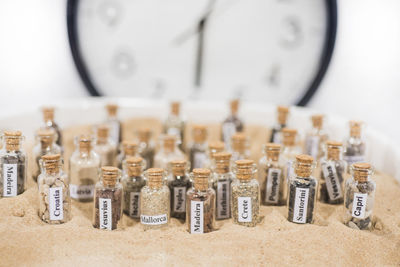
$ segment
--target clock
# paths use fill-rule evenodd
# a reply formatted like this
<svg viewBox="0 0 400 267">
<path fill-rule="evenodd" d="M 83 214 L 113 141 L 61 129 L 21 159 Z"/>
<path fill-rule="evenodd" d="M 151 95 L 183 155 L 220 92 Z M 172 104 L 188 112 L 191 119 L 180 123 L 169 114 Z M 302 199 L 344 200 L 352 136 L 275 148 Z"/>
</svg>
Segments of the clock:
<svg viewBox="0 0 400 267">
<path fill-rule="evenodd" d="M 305 105 L 316 91 L 328 67 L 334 48 L 337 24 L 337 4 L 335 0 L 152 0 L 69 0 L 67 4 L 67 21 L 69 42 L 76 67 L 87 89 L 92 95 L 125 96 L 164 98 L 227 99 L 237 97 L 250 101 Z"/>
</svg>

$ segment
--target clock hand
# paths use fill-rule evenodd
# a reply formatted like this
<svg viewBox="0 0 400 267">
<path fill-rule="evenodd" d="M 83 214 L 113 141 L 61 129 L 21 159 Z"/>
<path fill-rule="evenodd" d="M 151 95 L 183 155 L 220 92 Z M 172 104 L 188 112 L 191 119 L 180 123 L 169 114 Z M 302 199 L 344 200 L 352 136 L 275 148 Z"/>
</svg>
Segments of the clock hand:
<svg viewBox="0 0 400 267">
<path fill-rule="evenodd" d="M 202 72 L 203 62 L 204 42 L 204 33 L 206 25 L 207 19 L 208 18 L 205 18 L 199 22 L 198 29 L 198 39 L 197 48 L 196 59 L 195 74 L 195 78 L 194 82 L 195 88 L 199 88 L 201 85 Z"/>
</svg>

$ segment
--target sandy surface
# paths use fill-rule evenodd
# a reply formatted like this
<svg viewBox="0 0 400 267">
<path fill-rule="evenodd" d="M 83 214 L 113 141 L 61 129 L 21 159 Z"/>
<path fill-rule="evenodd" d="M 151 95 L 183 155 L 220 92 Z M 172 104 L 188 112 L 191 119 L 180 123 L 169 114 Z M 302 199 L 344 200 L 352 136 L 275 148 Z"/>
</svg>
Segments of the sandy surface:
<svg viewBox="0 0 400 267">
<path fill-rule="evenodd" d="M 286 207 L 261 207 L 261 214 L 264 218 L 263 222 L 255 228 L 248 228 L 235 225 L 229 220 L 218 223 L 219 229 L 212 233 L 201 235 L 191 235 L 186 232 L 186 225 L 172 218 L 169 228 L 162 230 L 143 231 L 139 223 L 124 216 L 121 228 L 112 232 L 94 229 L 91 224 L 92 212 L 92 203 L 81 203 L 73 202 L 71 221 L 63 225 L 48 225 L 42 222 L 37 215 L 38 203 L 36 186 L 30 178 L 29 189 L 23 194 L 13 199 L 0 199 L 0 266 L 33 266 L 37 265 L 56 266 L 69 266 L 73 264 L 81 266 L 138 265 L 154 266 L 221 265 L 325 265 L 329 266 L 346 265 L 371 266 L 400 265 L 400 186 L 392 177 L 379 173 L 374 178 L 377 183 L 377 189 L 374 213 L 376 229 L 371 232 L 353 230 L 341 224 L 343 207 L 317 203 L 315 225 L 297 225 L 286 221 L 287 211 Z M 269 130 L 249 125 L 247 131 L 252 140 L 252 150 L 254 158 L 258 158 L 260 154 L 259 145 L 265 141 Z M 146 124 L 151 125 L 153 129 L 158 129 L 160 124 L 157 120 L 131 120 L 125 124 L 124 138 L 132 138 L 136 126 Z M 72 137 L 74 133 L 80 132 L 90 127 L 76 127 L 65 131 L 66 159 L 72 151 Z M 210 141 L 219 137 L 219 129 L 214 124 L 211 128 Z"/>
</svg>

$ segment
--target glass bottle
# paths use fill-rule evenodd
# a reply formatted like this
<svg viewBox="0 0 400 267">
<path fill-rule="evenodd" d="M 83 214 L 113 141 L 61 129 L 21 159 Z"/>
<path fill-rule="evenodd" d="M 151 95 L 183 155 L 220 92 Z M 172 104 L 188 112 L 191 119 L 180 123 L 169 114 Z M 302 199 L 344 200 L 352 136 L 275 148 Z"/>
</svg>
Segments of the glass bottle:
<svg viewBox="0 0 400 267">
<path fill-rule="evenodd" d="M 219 152 L 221 152 L 225 150 L 225 146 L 224 142 L 218 141 L 213 141 L 215 142 L 210 142 L 208 143 L 208 147 L 206 163 L 204 164 L 204 168 L 206 168 L 211 169 L 213 164 L 214 159 L 214 155 Z"/>
<path fill-rule="evenodd" d="M 191 169 L 192 170 L 195 168 L 204 168 L 207 160 L 207 145 L 206 141 L 207 135 L 207 129 L 205 125 L 195 125 L 194 124 L 192 133 L 193 137 L 193 142 L 189 147 L 189 154 Z"/>
<path fill-rule="evenodd" d="M 91 136 L 83 135 L 75 137 L 75 144 L 76 148 L 71 156 L 69 161 L 70 191 L 70 195 L 72 199 L 83 202 L 93 201 L 95 184 L 96 184 L 99 178 L 100 158 L 98 154 L 94 152 L 92 148 L 94 144 L 94 140 Z"/>
<path fill-rule="evenodd" d="M 100 157 L 101 166 L 114 166 L 117 150 L 116 145 L 109 137 L 109 127 L 106 125 L 101 125 L 97 127 L 97 137 L 95 147 L 94 145 L 94 150 Z"/>
<path fill-rule="evenodd" d="M 96 183 L 95 187 L 94 200 L 93 227 L 100 229 L 113 230 L 118 228 L 118 224 L 122 216 L 122 209 L 123 189 L 122 185 L 119 181 L 121 175 L 121 171 L 118 168 L 109 166 L 102 166 L 101 169 L 100 181 Z"/>
<path fill-rule="evenodd" d="M 116 158 L 116 163 L 115 165 L 120 169 L 122 169 L 123 161 L 128 157 L 140 157 L 139 152 L 139 145 L 137 142 L 133 141 L 123 141 L 122 143 L 122 147 L 121 151 Z M 145 162 L 144 162 L 145 164 L 147 163 Z"/>
<path fill-rule="evenodd" d="M 187 215 L 186 219 L 188 228 L 188 232 L 192 234 L 200 234 L 212 232 L 215 228 L 214 224 L 215 204 L 215 191 L 211 188 L 209 188 L 210 173 L 211 173 L 209 169 L 203 169 L 194 169 L 191 175 L 191 179 L 195 182 L 192 188 L 188 190 L 187 195 L 186 207 Z"/>
<path fill-rule="evenodd" d="M 33 149 L 33 158 L 35 159 L 33 168 L 32 173 L 32 177 L 35 182 L 37 182 L 37 179 L 40 174 L 40 166 L 39 161 L 43 155 L 54 154 L 62 154 L 61 147 L 56 144 L 57 136 L 56 132 L 51 128 L 42 128 L 37 131 L 36 135 L 37 143 Z"/>
<path fill-rule="evenodd" d="M 261 184 L 261 197 L 263 205 L 285 205 L 286 203 L 287 183 L 284 174 L 285 169 L 285 165 L 280 161 L 280 157 L 281 145 L 273 143 L 267 143 L 264 147 L 263 151 L 264 155 L 259 162 L 259 180 Z"/>
<path fill-rule="evenodd" d="M 236 99 L 230 102 L 230 108 L 231 114 L 223 121 L 221 129 L 221 139 L 228 147 L 228 151 L 230 148 L 230 142 L 233 135 L 237 132 L 243 132 L 244 125 L 242 121 L 242 120 L 239 119 L 237 115 L 239 106 L 239 101 L 240 100 Z"/>
<path fill-rule="evenodd" d="M 294 164 L 294 173 L 289 179 L 288 206 L 288 221 L 301 224 L 309 223 L 313 223 L 316 196 L 317 188 L 317 181 L 312 175 L 313 170 L 315 166 L 313 157 L 303 154 L 299 154 L 301 155 L 296 156 L 296 160 Z"/>
<path fill-rule="evenodd" d="M 184 137 L 185 123 L 183 119 L 181 118 L 180 113 L 180 102 L 174 102 L 170 103 L 170 109 L 171 107 L 170 113 L 167 118 L 164 124 L 163 131 L 164 134 L 172 135 L 176 136 L 176 142 L 178 143 L 180 150 L 184 151 L 184 144 L 185 140 Z"/>
<path fill-rule="evenodd" d="M 148 128 L 140 128 L 137 133 L 139 142 L 139 153 L 146 163 L 146 168 L 152 168 L 154 165 L 155 148 L 154 144 L 151 140 L 152 133 L 150 129 Z"/>
<path fill-rule="evenodd" d="M 38 178 L 39 202 L 39 216 L 43 222 L 51 224 L 57 224 L 64 223 L 70 220 L 71 208 L 68 179 L 67 174 L 63 172 L 62 167 L 63 163 L 60 154 L 55 154 L 51 155 L 43 155 L 41 161 L 41 169 L 42 171 Z"/>
<path fill-rule="evenodd" d="M 185 156 L 181 150 L 177 147 L 176 138 L 176 136 L 172 135 L 163 135 L 165 136 L 161 136 L 161 143 L 160 150 L 155 154 L 154 161 L 154 166 L 157 168 L 167 169 L 168 167 L 168 163 L 174 160 L 186 160 Z"/>
<path fill-rule="evenodd" d="M 43 107 L 42 110 L 44 122 L 44 128 L 53 128 L 57 135 L 56 144 L 62 148 L 62 135 L 61 130 L 57 123 L 54 120 L 54 107 Z"/>
<path fill-rule="evenodd" d="M 255 227 L 259 219 L 260 199 L 260 189 L 258 181 L 255 177 L 257 170 L 256 165 L 253 160 L 243 159 L 245 160 L 236 160 L 233 170 L 236 179 L 232 183 L 232 198 L 231 196 L 232 214 L 233 222 L 236 224 L 245 226 L 250 227 Z"/>
<path fill-rule="evenodd" d="M 373 173 L 373 170 L 370 164 L 366 163 L 354 163 L 351 168 L 352 177 L 346 181 L 345 190 L 345 216 L 344 223 L 351 228 L 363 230 L 372 228 L 372 215 L 374 203 L 376 187 L 376 183 L 370 178 Z"/>
<path fill-rule="evenodd" d="M 236 133 L 232 136 L 231 143 L 232 155 L 231 159 L 234 163 L 237 160 L 245 159 L 250 157 L 250 152 L 247 138 L 244 133 Z"/>
<path fill-rule="evenodd" d="M 13 197 L 23 193 L 26 189 L 27 165 L 27 157 L 25 153 L 21 148 L 21 144 L 24 139 L 20 131 L 5 131 L 3 137 L 4 144 L 2 149 L 0 151 L 0 197 Z"/>
<path fill-rule="evenodd" d="M 282 129 L 282 142 L 283 146 L 282 155 L 282 161 L 284 165 L 285 163 L 285 171 L 284 175 L 287 181 L 288 181 L 289 177 L 293 174 L 294 169 L 293 168 L 293 164 L 297 155 L 301 154 L 301 150 L 299 146 L 296 145 L 297 130 L 289 128 L 286 128 Z"/>
<path fill-rule="evenodd" d="M 323 128 L 324 116 L 320 114 L 316 114 L 318 115 L 313 115 L 311 118 L 313 127 L 306 135 L 304 149 L 304 154 L 307 154 L 311 156 L 317 161 L 323 156 L 324 152 L 323 148 L 325 143 L 328 139 L 328 135 Z"/>
<path fill-rule="evenodd" d="M 287 120 L 289 112 L 289 108 L 285 106 L 277 106 L 277 123 L 273 128 L 271 132 L 270 141 L 272 143 L 280 143 L 282 142 L 281 137 L 281 130 L 287 126 Z"/>
<path fill-rule="evenodd" d="M 164 185 L 163 182 L 165 174 L 163 169 L 159 168 L 150 168 L 145 172 L 145 176 L 147 179 L 147 185 L 141 189 L 140 204 L 141 215 L 140 217 L 144 230 L 153 229 L 163 228 L 168 226 L 169 219 L 170 213 L 170 191 L 168 186 Z"/>
<path fill-rule="evenodd" d="M 124 199 L 123 210 L 125 214 L 134 219 L 140 220 L 140 195 L 141 189 L 145 186 L 146 182 L 144 177 L 142 173 L 145 167 L 144 160 L 140 157 L 127 157 L 124 163 L 124 169 L 123 173 L 122 182 L 124 193 Z"/>
<path fill-rule="evenodd" d="M 213 188 L 216 193 L 216 219 L 219 220 L 231 218 L 231 205 L 230 201 L 231 195 L 231 184 L 233 180 L 233 174 L 230 169 L 231 153 L 227 152 L 219 152 L 214 154 L 214 162 L 212 178 L 212 182 Z"/>
<path fill-rule="evenodd" d="M 347 167 L 347 163 L 343 159 L 343 146 L 341 142 L 327 141 L 325 147 L 325 157 L 322 158 L 320 162 L 321 167 L 320 178 L 320 192 L 319 196 L 321 202 L 332 204 L 339 204 L 343 203 L 344 195 L 344 187 L 343 189 L 344 176 L 346 172 Z"/>
<path fill-rule="evenodd" d="M 114 104 L 107 104 L 106 107 L 107 114 L 106 123 L 109 127 L 110 130 L 109 135 L 114 144 L 119 145 L 122 139 L 122 135 L 121 124 L 117 117 L 118 107 L 118 105 Z"/>
<path fill-rule="evenodd" d="M 363 123 L 359 121 L 351 121 L 349 122 L 350 130 L 350 135 L 348 139 L 346 140 L 345 145 L 345 150 L 344 159 L 348 164 L 349 169 L 350 167 L 353 163 L 364 162 L 365 162 L 366 146 L 365 141 L 363 140 L 361 132 L 362 132 Z"/>
<path fill-rule="evenodd" d="M 191 187 L 191 182 L 189 177 L 187 173 L 189 166 L 185 160 L 176 160 L 169 163 L 170 171 L 170 177 L 168 185 L 170 190 L 171 200 L 171 217 L 177 218 L 184 221 L 186 217 L 186 194 L 187 190 Z"/>
</svg>

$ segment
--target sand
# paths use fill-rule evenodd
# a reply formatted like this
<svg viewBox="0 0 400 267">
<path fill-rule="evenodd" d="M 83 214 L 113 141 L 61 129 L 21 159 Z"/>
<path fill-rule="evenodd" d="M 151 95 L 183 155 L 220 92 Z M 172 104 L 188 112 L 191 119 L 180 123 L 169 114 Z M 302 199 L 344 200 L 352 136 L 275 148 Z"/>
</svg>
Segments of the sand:
<svg viewBox="0 0 400 267">
<path fill-rule="evenodd" d="M 218 222 L 218 231 L 202 235 L 190 235 L 186 230 L 186 225 L 172 218 L 168 229 L 143 231 L 139 223 L 124 216 L 120 229 L 113 231 L 98 230 L 92 227 L 92 203 L 80 203 L 73 201 L 72 220 L 63 225 L 48 225 L 42 222 L 37 215 L 38 206 L 37 189 L 33 181 L 29 178 L 29 189 L 21 195 L 10 199 L 0 199 L 0 266 L 79 266 L 108 266 L 113 265 L 160 266 L 215 265 L 221 266 L 258 265 L 318 265 L 335 266 L 352 265 L 365 266 L 400 265 L 400 187 L 393 177 L 378 172 L 374 177 L 377 183 L 377 189 L 374 213 L 375 228 L 372 232 L 352 230 L 341 223 L 343 207 L 317 203 L 315 225 L 298 225 L 286 221 L 287 211 L 286 207 L 261 207 L 261 214 L 264 218 L 261 224 L 254 228 L 248 228 L 235 225 L 229 220 Z M 260 158 L 260 144 L 266 140 L 269 130 L 256 126 L 249 126 L 246 131 L 252 139 L 253 158 Z M 137 126 L 146 124 L 157 130 L 161 124 L 156 119 L 136 119 L 124 122 L 124 136 L 127 140 L 132 137 Z M 72 139 L 74 134 L 89 129 L 86 125 L 65 130 L 66 159 L 72 151 Z M 219 132 L 217 125 L 211 125 L 210 141 L 218 138 Z M 27 150 L 31 151 L 28 143 Z"/>
</svg>

